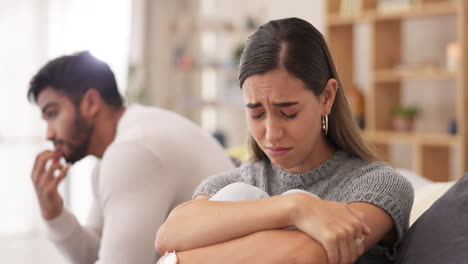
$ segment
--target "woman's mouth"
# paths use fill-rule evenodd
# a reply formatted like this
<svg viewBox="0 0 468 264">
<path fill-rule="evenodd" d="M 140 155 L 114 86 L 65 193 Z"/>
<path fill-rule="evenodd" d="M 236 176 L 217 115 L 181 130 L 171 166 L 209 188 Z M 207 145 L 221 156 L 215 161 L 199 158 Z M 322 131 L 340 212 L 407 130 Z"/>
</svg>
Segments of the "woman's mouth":
<svg viewBox="0 0 468 264">
<path fill-rule="evenodd" d="M 283 155 L 289 152 L 292 148 L 290 147 L 266 147 L 267 152 L 270 154 L 274 156 L 278 156 Z"/>
</svg>

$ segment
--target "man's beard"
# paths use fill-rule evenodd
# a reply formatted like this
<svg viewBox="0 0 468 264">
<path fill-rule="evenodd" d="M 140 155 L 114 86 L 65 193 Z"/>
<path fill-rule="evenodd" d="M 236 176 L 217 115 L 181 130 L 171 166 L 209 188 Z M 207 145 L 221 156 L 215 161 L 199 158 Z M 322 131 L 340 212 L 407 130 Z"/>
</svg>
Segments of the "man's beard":
<svg viewBox="0 0 468 264">
<path fill-rule="evenodd" d="M 70 153 L 63 153 L 65 161 L 73 164 L 87 156 L 92 132 L 93 129 L 91 125 L 87 124 L 85 120 L 81 116 L 78 112 L 73 122 L 73 126 L 70 135 L 70 139 L 78 143 L 71 143 L 70 141 L 58 140 L 57 143 L 65 145 L 68 149 Z"/>
</svg>

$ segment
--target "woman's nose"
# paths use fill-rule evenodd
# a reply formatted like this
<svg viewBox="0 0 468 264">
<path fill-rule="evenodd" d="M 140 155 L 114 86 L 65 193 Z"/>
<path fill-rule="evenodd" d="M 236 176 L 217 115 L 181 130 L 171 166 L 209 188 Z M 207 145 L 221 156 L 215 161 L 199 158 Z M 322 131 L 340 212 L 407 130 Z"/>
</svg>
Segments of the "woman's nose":
<svg viewBox="0 0 468 264">
<path fill-rule="evenodd" d="M 278 121 L 271 118 L 267 118 L 266 125 L 266 138 L 269 143 L 274 143 L 280 140 L 283 135 L 283 129 L 281 125 Z"/>
</svg>

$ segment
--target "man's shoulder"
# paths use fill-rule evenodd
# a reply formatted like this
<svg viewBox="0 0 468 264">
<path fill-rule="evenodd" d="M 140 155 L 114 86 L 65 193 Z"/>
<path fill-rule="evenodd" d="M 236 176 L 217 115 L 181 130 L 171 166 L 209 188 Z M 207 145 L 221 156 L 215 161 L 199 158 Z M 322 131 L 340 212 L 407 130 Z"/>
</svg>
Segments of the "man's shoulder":
<svg viewBox="0 0 468 264">
<path fill-rule="evenodd" d="M 176 135 L 183 135 L 189 133 L 193 136 L 201 133 L 201 128 L 194 123 L 194 122 L 179 114 L 165 109 L 149 106 L 133 105 L 128 107 L 128 109 L 119 123 L 117 131 L 117 135 L 115 141 L 123 141 L 148 138 L 153 139 L 161 137 L 166 139 Z"/>
<path fill-rule="evenodd" d="M 123 119 L 121 123 L 125 125 L 132 124 L 137 124 L 141 126 L 151 126 L 155 124 L 165 124 L 163 123 L 169 120 L 173 122 L 192 122 L 188 120 L 188 119 L 177 113 L 169 110 L 153 106 L 145 106 L 136 104 L 138 105 L 132 105 L 128 107 Z M 144 122 L 146 121 L 153 121 L 151 122 Z"/>
</svg>

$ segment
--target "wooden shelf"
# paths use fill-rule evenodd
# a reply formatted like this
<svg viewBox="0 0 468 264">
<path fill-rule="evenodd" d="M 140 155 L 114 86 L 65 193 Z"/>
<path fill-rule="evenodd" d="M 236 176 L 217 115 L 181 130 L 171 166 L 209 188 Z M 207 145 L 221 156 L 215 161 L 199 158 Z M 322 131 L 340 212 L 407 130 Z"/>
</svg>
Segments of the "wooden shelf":
<svg viewBox="0 0 468 264">
<path fill-rule="evenodd" d="M 383 13 L 381 12 L 376 13 L 372 18 L 373 20 L 378 21 L 393 20 L 413 18 L 422 17 L 452 15 L 456 15 L 457 11 L 456 6 L 452 3 L 448 2 L 446 3 L 439 3 L 425 4 L 421 6 L 416 5 L 411 9 L 407 11 Z"/>
<path fill-rule="evenodd" d="M 361 0 L 361 13 L 347 17 L 339 13 L 344 0 L 327 0 L 326 36 L 329 47 L 344 88 L 356 83 L 354 67 L 356 60 L 362 58 L 355 58 L 355 39 L 357 35 L 355 28 L 356 24 L 363 23 L 369 26 L 368 62 L 370 66 L 369 87 L 366 94 L 365 111 L 366 130 L 363 135 L 374 147 L 379 158 L 391 163 L 400 161 L 392 151 L 393 145 L 405 145 L 411 149 L 411 153 L 402 153 L 400 148 L 398 155 L 403 154 L 405 159 L 410 159 L 412 170 L 432 180 L 441 181 L 459 178 L 468 170 L 468 136 L 467 132 L 468 122 L 468 71 L 468 52 L 460 51 L 458 72 L 451 72 L 437 65 L 429 66 L 414 64 L 396 69 L 395 63 L 412 59 L 405 52 L 405 36 L 417 29 L 404 27 L 405 22 L 412 19 L 451 16 L 456 21 L 455 38 L 444 36 L 449 41 L 457 41 L 461 51 L 468 51 L 468 0 L 414 0 L 410 9 L 403 11 L 386 11 L 378 10 L 378 0 Z M 451 114 L 457 123 L 458 134 L 454 135 L 448 133 L 427 133 L 415 132 L 401 133 L 390 130 L 392 119 L 389 113 L 395 105 L 403 104 L 406 93 L 411 88 L 403 83 L 408 80 L 425 81 L 438 86 L 446 85 L 436 81 L 446 81 L 455 82 L 453 106 L 456 112 Z M 438 54 L 446 54 L 446 47 L 439 47 Z M 421 43 L 421 48 L 425 49 L 425 43 Z M 426 98 L 420 97 L 425 104 Z M 440 26 L 437 30 L 444 30 Z"/>
<path fill-rule="evenodd" d="M 427 70 L 413 70 L 409 71 L 387 70 L 379 70 L 374 72 L 374 82 L 379 83 L 385 83 L 398 82 L 404 80 L 456 80 L 457 76 L 457 73 L 443 69 L 429 69 Z"/>
<path fill-rule="evenodd" d="M 405 132 L 383 131 L 364 131 L 364 135 L 371 143 L 376 144 L 410 144 L 430 146 L 442 146 L 451 147 L 455 146 L 459 143 L 459 139 L 456 135 L 452 135 L 441 133 L 431 133 Z"/>
<path fill-rule="evenodd" d="M 362 13 L 352 16 L 345 16 L 338 14 L 329 14 L 327 18 L 327 26 L 333 26 L 348 25 L 356 23 L 363 23 L 367 22 L 380 21 L 395 20 L 412 18 L 433 16 L 456 15 L 457 13 L 457 7 L 452 3 L 448 2 L 446 3 L 439 3 L 425 4 L 422 6 L 416 5 L 407 11 L 393 11 L 383 12 L 378 10 L 372 11 L 360 12 Z"/>
<path fill-rule="evenodd" d="M 355 23 L 361 23 L 365 22 L 370 19 L 370 13 L 365 13 L 367 14 L 363 14 L 352 16 L 345 16 L 338 14 L 329 14 L 327 18 L 327 22 L 328 26 L 336 26 L 347 25 L 351 25 Z"/>
</svg>

